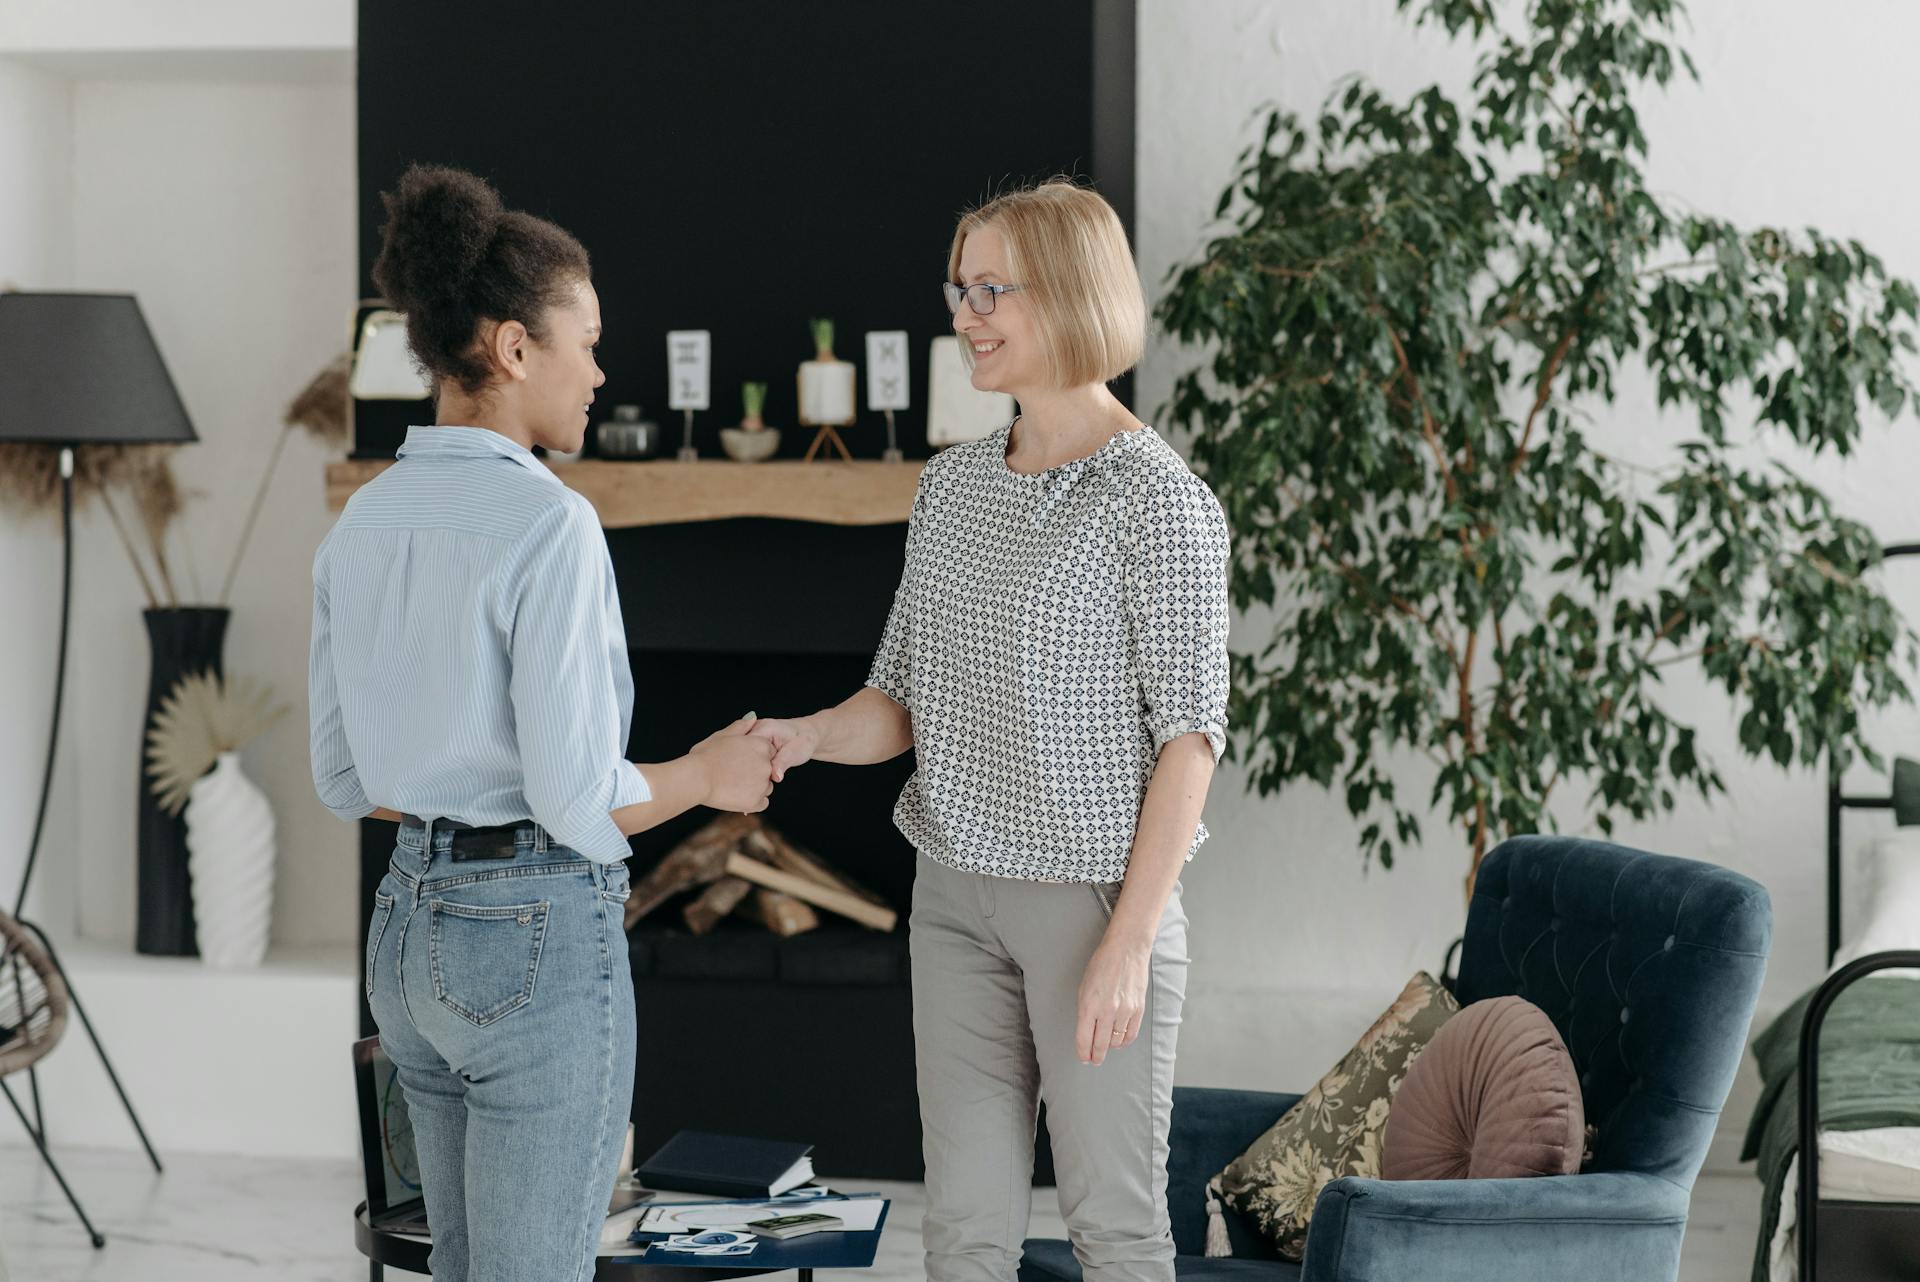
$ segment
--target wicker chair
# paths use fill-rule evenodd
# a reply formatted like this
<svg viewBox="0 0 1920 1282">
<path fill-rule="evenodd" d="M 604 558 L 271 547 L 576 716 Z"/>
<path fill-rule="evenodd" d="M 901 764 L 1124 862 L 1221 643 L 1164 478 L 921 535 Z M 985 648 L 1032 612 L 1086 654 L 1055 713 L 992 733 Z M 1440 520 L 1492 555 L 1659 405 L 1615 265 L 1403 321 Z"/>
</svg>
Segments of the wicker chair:
<svg viewBox="0 0 1920 1282">
<path fill-rule="evenodd" d="M 14 918 L 0 911 L 0 1079 L 25 1070 L 46 1056 L 63 1036 L 69 1015 L 69 999 L 66 984 L 46 953 Z"/>
<path fill-rule="evenodd" d="M 31 1069 L 57 1045 L 66 1028 L 72 1003 L 68 986 L 37 928 L 0 911 L 0 1090 L 34 1142 L 36 1149 L 73 1207 L 96 1250 L 106 1241 L 92 1224 L 49 1151 L 43 1130 L 29 1119 L 4 1079 Z M 35 1114 L 40 1114 L 37 1084 L 34 1093 Z M 4 1279 L 4 1265 L 0 1263 L 0 1279 Z"/>
</svg>

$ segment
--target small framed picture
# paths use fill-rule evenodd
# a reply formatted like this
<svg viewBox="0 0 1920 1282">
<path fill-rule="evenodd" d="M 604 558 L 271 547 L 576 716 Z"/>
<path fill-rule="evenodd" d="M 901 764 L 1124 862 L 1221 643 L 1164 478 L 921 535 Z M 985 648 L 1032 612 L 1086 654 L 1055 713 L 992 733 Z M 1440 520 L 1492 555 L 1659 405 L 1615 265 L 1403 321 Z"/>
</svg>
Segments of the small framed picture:
<svg viewBox="0 0 1920 1282">
<path fill-rule="evenodd" d="M 668 356 L 669 408 L 673 410 L 705 411 L 710 408 L 711 374 L 711 331 L 696 331 L 672 331 L 667 334 Z"/>
</svg>

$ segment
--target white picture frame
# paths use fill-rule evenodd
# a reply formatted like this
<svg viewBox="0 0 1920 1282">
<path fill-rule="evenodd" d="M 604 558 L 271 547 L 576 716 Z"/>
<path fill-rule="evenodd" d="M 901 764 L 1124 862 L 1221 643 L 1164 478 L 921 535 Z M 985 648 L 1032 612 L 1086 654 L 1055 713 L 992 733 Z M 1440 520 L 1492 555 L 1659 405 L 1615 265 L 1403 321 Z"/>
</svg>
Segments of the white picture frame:
<svg viewBox="0 0 1920 1282">
<path fill-rule="evenodd" d="M 910 374 L 908 358 L 909 334 L 905 331 L 868 331 L 865 336 L 867 363 L 867 409 L 876 412 L 909 410 L 911 404 Z"/>
<path fill-rule="evenodd" d="M 691 331 L 670 331 L 667 335 L 668 361 L 668 405 L 672 411 L 704 411 L 710 408 L 711 384 L 711 332 L 704 330 Z"/>
<path fill-rule="evenodd" d="M 986 438 L 1012 421 L 1016 406 L 1014 398 L 1006 393 L 983 391 L 972 387 L 971 376 L 956 335 L 934 337 L 930 345 L 927 432 L 929 445 L 937 448 Z"/>
</svg>

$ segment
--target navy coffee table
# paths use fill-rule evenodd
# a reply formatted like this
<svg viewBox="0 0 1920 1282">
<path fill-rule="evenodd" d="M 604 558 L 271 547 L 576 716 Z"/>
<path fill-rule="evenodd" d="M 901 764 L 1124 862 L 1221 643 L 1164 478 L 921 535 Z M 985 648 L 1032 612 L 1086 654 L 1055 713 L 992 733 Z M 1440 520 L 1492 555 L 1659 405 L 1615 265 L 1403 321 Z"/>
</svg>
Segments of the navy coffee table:
<svg viewBox="0 0 1920 1282">
<path fill-rule="evenodd" d="M 891 1203 L 883 1208 L 876 1228 L 867 1232 L 822 1233 L 789 1240 L 760 1239 L 751 1255 L 727 1258 L 723 1263 L 706 1263 L 710 1257 L 661 1255 L 600 1256 L 595 1269 L 596 1282 L 710 1282 L 797 1270 L 802 1282 L 813 1282 L 813 1270 L 863 1268 L 872 1266 Z M 370 1260 L 369 1282 L 383 1282 L 385 1267 L 426 1275 L 430 1245 L 426 1239 L 376 1230 L 369 1224 L 364 1201 L 355 1209 L 355 1241 L 357 1249 Z"/>
</svg>

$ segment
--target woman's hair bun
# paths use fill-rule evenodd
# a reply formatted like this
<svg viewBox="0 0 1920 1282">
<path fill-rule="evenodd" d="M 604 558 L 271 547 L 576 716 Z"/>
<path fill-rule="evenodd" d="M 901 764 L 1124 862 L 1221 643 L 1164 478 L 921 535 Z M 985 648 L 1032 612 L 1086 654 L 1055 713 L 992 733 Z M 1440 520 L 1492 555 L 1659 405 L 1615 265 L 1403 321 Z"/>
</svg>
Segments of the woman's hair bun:
<svg viewBox="0 0 1920 1282">
<path fill-rule="evenodd" d="M 460 296 L 484 257 L 506 211 L 498 193 L 488 182 L 466 171 L 445 167 L 412 164 L 391 192 L 381 194 L 388 218 L 383 249 L 373 269 L 373 280 L 388 300 L 405 311 L 424 303 Z"/>
<path fill-rule="evenodd" d="M 590 256 L 575 237 L 552 223 L 524 212 L 506 210 L 497 191 L 486 180 L 459 169 L 414 164 L 382 198 L 387 212 L 382 248 L 371 275 L 386 301 L 406 313 L 409 345 L 420 366 L 434 380 L 451 380 L 471 394 L 485 387 L 495 371 L 475 340 L 482 321 L 518 321 L 537 342 L 548 340 L 547 313 L 571 300 L 577 283 L 591 279 Z"/>
</svg>

